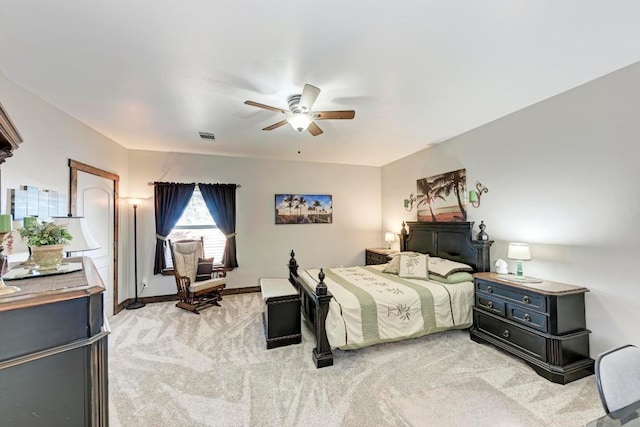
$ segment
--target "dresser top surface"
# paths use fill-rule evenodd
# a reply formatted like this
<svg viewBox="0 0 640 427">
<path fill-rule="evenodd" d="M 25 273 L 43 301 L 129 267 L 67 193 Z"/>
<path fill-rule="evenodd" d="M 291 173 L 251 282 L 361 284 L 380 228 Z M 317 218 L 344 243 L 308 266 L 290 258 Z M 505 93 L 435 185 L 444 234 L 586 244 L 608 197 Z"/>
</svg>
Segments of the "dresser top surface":
<svg viewBox="0 0 640 427">
<path fill-rule="evenodd" d="M 383 255 L 393 255 L 393 254 L 398 252 L 398 251 L 394 249 L 380 248 L 367 248 L 364 250 L 371 252 Z"/>
<path fill-rule="evenodd" d="M 104 291 L 104 285 L 91 259 L 87 257 L 76 257 L 68 260 L 82 264 L 82 269 L 64 274 L 58 275 L 45 275 L 37 277 L 5 281 L 6 286 L 17 286 L 20 291 L 0 295 L 0 312 L 77 298 L 82 298 Z"/>
<path fill-rule="evenodd" d="M 510 280 L 502 278 L 497 273 L 489 272 L 484 273 L 478 273 L 474 274 L 474 278 L 482 279 L 510 286 L 519 289 L 528 290 L 542 294 L 549 295 L 563 295 L 580 293 L 584 293 L 589 291 L 587 288 L 578 286 L 545 280 L 534 283 L 525 283 L 514 280 Z"/>
</svg>

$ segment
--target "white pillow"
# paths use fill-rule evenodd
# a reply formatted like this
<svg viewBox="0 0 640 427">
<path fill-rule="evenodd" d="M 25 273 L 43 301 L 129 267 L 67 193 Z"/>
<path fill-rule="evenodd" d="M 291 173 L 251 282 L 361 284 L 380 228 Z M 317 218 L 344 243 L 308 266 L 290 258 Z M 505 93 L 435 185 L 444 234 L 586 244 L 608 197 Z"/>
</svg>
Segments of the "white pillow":
<svg viewBox="0 0 640 427">
<path fill-rule="evenodd" d="M 430 257 L 428 261 L 428 268 L 430 273 L 446 278 L 448 276 L 453 273 L 460 272 L 473 272 L 473 268 L 466 264 L 453 261 L 437 257 Z"/>
<path fill-rule="evenodd" d="M 404 254 L 418 254 L 418 253 L 410 251 L 406 252 L 399 252 L 394 254 L 391 259 L 383 270 L 384 273 L 396 274 L 396 276 L 399 272 L 400 255 Z"/>
<path fill-rule="evenodd" d="M 421 254 L 413 253 L 415 254 L 402 254 L 399 258 L 399 276 L 405 278 L 428 280 L 428 267 L 429 255 Z"/>
</svg>

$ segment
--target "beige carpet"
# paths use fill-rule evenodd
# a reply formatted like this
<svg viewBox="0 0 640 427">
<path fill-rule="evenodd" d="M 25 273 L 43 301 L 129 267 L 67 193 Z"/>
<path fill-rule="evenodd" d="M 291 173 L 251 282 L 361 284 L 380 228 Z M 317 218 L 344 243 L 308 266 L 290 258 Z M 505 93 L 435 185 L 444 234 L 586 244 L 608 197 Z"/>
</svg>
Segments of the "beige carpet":
<svg viewBox="0 0 640 427">
<path fill-rule="evenodd" d="M 314 345 L 310 331 L 303 326 L 303 344 L 266 350 L 261 319 L 262 301 L 258 293 L 225 296 L 221 307 L 208 308 L 198 316 L 177 308 L 174 303 L 151 304 L 139 310 L 123 311 L 109 320 L 113 333 L 109 337 L 109 393 L 111 426 L 475 426 L 581 426 L 603 414 L 598 398 L 593 375 L 563 386 L 546 381 L 524 363 L 491 347 L 471 342 L 466 331 L 452 331 L 412 340 L 337 353 L 334 367 L 315 369 L 310 354 Z"/>
</svg>

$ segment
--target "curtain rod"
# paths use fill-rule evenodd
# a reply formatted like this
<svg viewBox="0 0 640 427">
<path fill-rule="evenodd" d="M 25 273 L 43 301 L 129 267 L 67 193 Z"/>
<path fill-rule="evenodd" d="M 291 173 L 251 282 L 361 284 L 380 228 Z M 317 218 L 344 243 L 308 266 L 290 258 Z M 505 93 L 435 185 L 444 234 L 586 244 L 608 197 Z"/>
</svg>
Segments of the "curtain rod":
<svg viewBox="0 0 640 427">
<path fill-rule="evenodd" d="M 154 186 L 156 184 L 163 184 L 167 182 L 148 182 L 148 186 Z M 236 186 L 236 188 L 241 188 L 241 185 L 239 184 L 232 184 Z M 199 183 L 192 183 L 197 185 Z"/>
</svg>

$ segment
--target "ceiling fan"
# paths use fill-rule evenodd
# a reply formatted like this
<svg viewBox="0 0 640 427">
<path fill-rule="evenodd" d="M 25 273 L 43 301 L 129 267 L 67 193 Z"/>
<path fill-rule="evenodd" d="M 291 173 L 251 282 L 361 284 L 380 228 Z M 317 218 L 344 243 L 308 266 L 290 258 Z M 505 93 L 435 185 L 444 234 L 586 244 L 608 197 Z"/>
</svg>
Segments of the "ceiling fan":
<svg viewBox="0 0 640 427">
<path fill-rule="evenodd" d="M 245 104 L 268 110 L 282 113 L 288 115 L 285 119 L 263 129 L 264 130 L 272 130 L 282 126 L 288 123 L 296 130 L 301 133 L 307 129 L 314 137 L 324 133 L 315 122 L 315 120 L 340 119 L 353 119 L 355 115 L 355 111 L 351 110 L 341 111 L 312 111 L 311 109 L 320 92 L 320 89 L 310 84 L 305 84 L 302 94 L 290 95 L 287 100 L 290 109 L 287 110 L 251 101 L 245 101 Z"/>
</svg>

